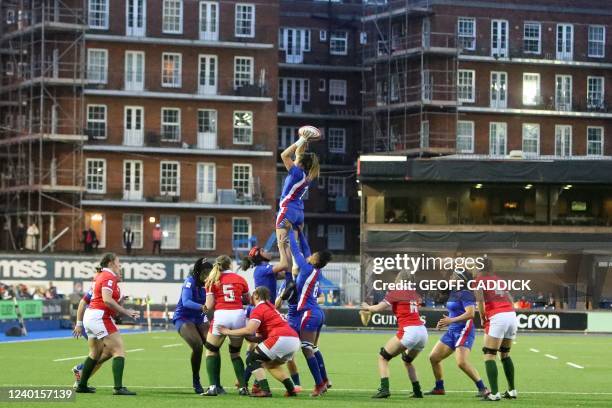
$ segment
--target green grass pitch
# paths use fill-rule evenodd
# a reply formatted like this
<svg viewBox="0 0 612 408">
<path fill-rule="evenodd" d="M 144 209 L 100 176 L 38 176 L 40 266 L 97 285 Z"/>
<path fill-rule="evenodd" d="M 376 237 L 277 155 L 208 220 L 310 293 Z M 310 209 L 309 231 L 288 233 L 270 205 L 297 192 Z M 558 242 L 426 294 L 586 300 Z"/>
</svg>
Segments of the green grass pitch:
<svg viewBox="0 0 612 408">
<path fill-rule="evenodd" d="M 320 345 L 333 387 L 327 394 L 315 400 L 307 395 L 313 384 L 303 357 L 298 357 L 304 391 L 297 399 L 282 398 L 281 385 L 270 378 L 275 396 L 271 399 L 257 399 L 238 396 L 233 386 L 234 381 L 226 344 L 222 352 L 222 382 L 230 394 L 213 398 L 204 398 L 192 392 L 188 348 L 174 331 L 127 335 L 124 339 L 128 352 L 126 361 L 125 384 L 139 394 L 135 397 L 116 397 L 111 395 L 112 375 L 109 364 L 101 369 L 89 383 L 100 388 L 95 395 L 77 395 L 76 403 L 52 403 L 52 407 L 137 407 L 158 408 L 196 406 L 219 407 L 259 407 L 269 403 L 279 407 L 364 407 L 405 406 L 456 407 L 479 406 L 486 403 L 474 398 L 475 387 L 467 377 L 457 369 L 452 356 L 444 363 L 447 396 L 427 396 L 422 400 L 408 399 L 410 385 L 399 357 L 392 361 L 391 389 L 392 397 L 387 400 L 370 400 L 378 385 L 377 351 L 393 333 L 333 332 L 322 332 Z M 516 378 L 519 400 L 494 403 L 502 406 L 531 407 L 612 407 L 612 355 L 611 338 L 606 336 L 564 335 L 524 335 L 519 335 L 512 352 L 516 368 Z M 72 384 L 71 368 L 82 359 L 53 361 L 87 354 L 85 340 L 60 339 L 42 341 L 0 344 L 0 385 L 64 386 Z M 427 355 L 441 333 L 431 330 L 428 348 L 414 361 L 424 390 L 431 388 L 434 382 Z M 483 337 L 479 333 L 471 360 L 486 381 L 481 351 Z M 3 407 L 42 407 L 42 403 L 1 403 Z M 501 364 L 498 364 L 500 375 L 500 389 L 504 391 L 506 384 Z M 207 383 L 204 364 L 202 370 L 202 382 Z M 570 366 L 568 362 L 581 366 L 577 368 Z"/>
</svg>

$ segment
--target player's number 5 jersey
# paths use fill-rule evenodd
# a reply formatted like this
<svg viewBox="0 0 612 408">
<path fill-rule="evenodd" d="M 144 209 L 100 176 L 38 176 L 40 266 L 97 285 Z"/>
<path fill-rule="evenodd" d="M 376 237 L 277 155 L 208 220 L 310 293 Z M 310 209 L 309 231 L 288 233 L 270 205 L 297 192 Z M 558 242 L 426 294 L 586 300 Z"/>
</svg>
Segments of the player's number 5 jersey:
<svg viewBox="0 0 612 408">
<path fill-rule="evenodd" d="M 212 292 L 215 298 L 215 310 L 229 310 L 242 309 L 243 306 L 242 301 L 243 294 L 248 292 L 248 285 L 245 279 L 236 273 L 225 271 L 221 276 L 218 284 L 212 286 Z"/>
</svg>

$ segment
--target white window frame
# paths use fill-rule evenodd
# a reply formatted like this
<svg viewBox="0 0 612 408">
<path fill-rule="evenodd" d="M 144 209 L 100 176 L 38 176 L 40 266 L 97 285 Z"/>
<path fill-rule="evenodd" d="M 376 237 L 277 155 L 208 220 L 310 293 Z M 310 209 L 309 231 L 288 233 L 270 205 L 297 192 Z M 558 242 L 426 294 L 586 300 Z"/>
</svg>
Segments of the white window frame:
<svg viewBox="0 0 612 408">
<path fill-rule="evenodd" d="M 110 0 L 88 0 L 88 28 L 96 30 L 107 30 L 109 27 L 109 4 Z M 103 24 L 92 24 L 93 16 L 94 14 L 99 14 L 102 18 L 98 18 Z M 96 10 L 91 9 L 95 1 L 96 2 L 104 7 L 104 9 Z"/>
<path fill-rule="evenodd" d="M 335 153 L 342 154 L 346 153 L 346 129 L 342 128 L 330 127 L 328 130 L 328 151 L 331 153 Z"/>
<path fill-rule="evenodd" d="M 458 17 L 457 26 L 458 38 L 459 46 L 467 42 L 463 41 L 471 41 L 471 46 L 462 48 L 466 50 L 473 51 L 476 49 L 476 19 L 471 17 Z M 462 34 L 460 30 L 461 23 L 472 23 L 472 32 L 470 35 L 467 31 Z"/>
<path fill-rule="evenodd" d="M 249 241 L 252 235 L 252 223 L 250 217 L 232 217 L 232 250 L 248 250 L 250 246 Z M 245 221 L 246 219 L 248 227 L 247 238 L 247 242 L 241 246 L 235 246 L 234 244 L 236 240 L 236 221 Z M 245 233 L 241 232 L 239 233 L 242 235 Z"/>
<path fill-rule="evenodd" d="M 504 19 L 491 19 L 491 56 L 493 57 L 497 56 L 501 58 L 507 58 L 509 53 L 510 31 L 510 26 L 508 20 Z M 496 23 L 500 29 L 504 24 L 506 28 L 505 44 L 502 40 L 503 38 L 498 32 L 498 44 L 495 44 L 493 32 L 493 28 Z M 495 46 L 497 45 L 504 45 L 500 48 Z"/>
<path fill-rule="evenodd" d="M 162 236 L 161 249 L 171 249 L 175 250 L 180 249 L 180 240 L 181 236 L 180 232 L 181 222 L 181 218 L 179 215 L 167 214 L 161 214 L 160 217 L 160 225 L 161 223 L 163 238 Z M 165 234 L 169 234 L 167 227 L 166 229 L 164 224 L 166 224 L 165 219 L 167 220 L 171 218 L 175 219 L 176 223 L 175 222 L 176 230 L 173 232 L 176 236 L 176 245 L 168 246 L 169 237 Z"/>
<path fill-rule="evenodd" d="M 464 153 L 469 154 L 474 153 L 474 133 L 475 125 L 474 121 L 457 121 L 457 136 L 456 147 L 457 153 Z M 461 139 L 469 140 L 469 148 L 465 149 L 459 149 L 459 140 Z M 470 135 L 464 134 L 460 134 L 459 129 L 459 125 L 467 125 L 470 130 Z"/>
<path fill-rule="evenodd" d="M 319 32 L 319 42 L 326 42 L 327 40 L 327 30 L 323 29 L 320 29 Z"/>
<path fill-rule="evenodd" d="M 344 30 L 335 30 L 330 32 L 329 49 L 330 55 L 348 55 L 348 41 L 349 35 L 348 31 Z M 343 49 L 335 49 L 334 45 L 338 44 L 343 43 L 344 46 Z"/>
<path fill-rule="evenodd" d="M 196 239 L 196 250 L 202 250 L 209 251 L 216 250 L 216 228 L 217 224 L 215 216 L 196 216 L 196 223 L 195 221 L 196 231 L 195 235 Z M 212 234 L 212 246 L 207 247 L 199 245 L 200 241 L 200 236 L 204 237 L 211 234 Z M 200 231 L 199 226 L 201 220 L 208 219 L 212 226 L 212 231 Z"/>
<path fill-rule="evenodd" d="M 243 189 L 243 185 L 237 185 L 237 183 L 242 183 L 246 182 L 242 179 L 236 179 L 236 172 L 238 167 L 248 168 L 248 177 L 246 181 L 247 190 L 246 193 L 243 190 L 244 196 L 248 198 L 252 196 L 253 191 L 252 190 L 251 181 L 253 178 L 253 168 L 252 164 L 248 163 L 233 163 L 232 166 L 232 188 L 238 195 L 239 189 Z"/>
<path fill-rule="evenodd" d="M 539 73 L 532 73 L 526 72 L 528 73 L 523 73 L 523 78 L 522 87 L 523 85 L 522 104 L 525 106 L 536 106 L 540 104 L 541 100 L 541 81 Z M 532 79 L 536 79 L 536 84 L 537 88 L 535 97 L 535 101 L 531 102 L 529 99 L 530 95 L 527 95 L 525 92 L 527 80 L 531 80 Z"/>
<path fill-rule="evenodd" d="M 321 92 L 325 92 L 327 89 L 327 83 L 326 79 L 322 78 L 319 79 L 319 84 L 318 91 Z"/>
<path fill-rule="evenodd" d="M 162 32 L 166 34 L 183 34 L 184 14 L 184 4 L 183 0 L 162 0 Z M 178 4 L 178 16 L 172 15 L 168 15 L 169 11 L 167 8 L 170 4 L 174 5 Z M 178 29 L 174 28 L 169 28 L 167 25 L 168 21 L 165 20 L 169 19 L 173 19 L 178 18 Z M 176 22 L 172 22 L 173 27 Z"/>
<path fill-rule="evenodd" d="M 108 49 L 91 48 L 87 48 L 87 82 L 89 83 L 106 84 L 108 79 Z M 97 69 L 94 71 L 92 67 L 92 63 L 93 54 L 100 54 L 100 56 L 103 56 L 103 65 L 96 65 Z M 91 78 L 91 73 L 96 72 L 96 78 L 94 79 Z"/>
<path fill-rule="evenodd" d="M 182 85 L 182 53 L 171 53 L 163 52 L 161 58 L 161 86 L 168 88 L 180 88 Z M 171 76 L 166 75 L 165 70 L 164 62 L 166 58 L 173 60 L 173 67 Z"/>
<path fill-rule="evenodd" d="M 252 145 L 253 143 L 254 116 L 252 111 L 241 110 L 237 110 L 232 112 L 232 128 L 233 144 L 240 145 Z M 236 127 L 236 114 L 246 114 L 250 115 L 251 119 L 251 123 L 250 127 Z M 246 133 L 248 136 L 248 140 L 240 140 L 237 136 L 237 130 L 243 129 L 248 132 Z"/>
<path fill-rule="evenodd" d="M 491 71 L 490 76 L 490 107 L 495 108 L 499 108 L 503 109 L 507 108 L 508 98 L 508 76 L 507 72 L 497 71 Z M 498 84 L 503 77 L 503 85 L 505 85 L 505 88 L 497 89 L 493 86 Z M 498 81 L 494 82 L 494 77 L 498 78 Z M 494 96 L 497 96 L 497 99 L 494 99 Z"/>
<path fill-rule="evenodd" d="M 587 105 L 589 109 L 597 108 L 601 108 L 604 106 L 605 98 L 605 77 L 601 76 L 587 76 Z M 601 85 L 600 92 L 596 93 L 591 86 L 594 81 L 598 81 Z M 595 95 L 597 95 L 599 104 L 592 102 Z"/>
<path fill-rule="evenodd" d="M 570 125 L 561 124 L 557 124 L 555 127 L 555 138 L 554 140 L 555 156 L 564 157 L 571 157 L 573 154 L 572 147 L 573 149 L 573 127 Z M 557 149 L 557 143 L 559 135 L 557 131 L 563 129 L 569 129 L 569 141 L 568 139 L 569 144 L 568 149 L 569 147 L 569 153 L 565 155 L 565 145 L 562 146 L 563 150 L 560 155 Z M 561 131 L 561 135 L 564 135 L 564 132 Z"/>
<path fill-rule="evenodd" d="M 160 161 L 160 174 L 159 178 L 160 190 L 160 196 L 175 196 L 180 197 L 181 177 L 181 167 L 179 161 Z M 164 169 L 164 165 L 176 165 L 176 179 L 174 183 L 169 182 L 164 180 L 164 178 L 169 178 L 168 174 L 164 174 L 165 171 L 172 171 L 168 169 Z M 167 191 L 175 184 L 175 191 Z M 143 175 L 143 181 L 144 179 L 144 173 Z"/>
<path fill-rule="evenodd" d="M 341 251 L 346 249 L 346 229 L 345 225 L 341 224 L 329 224 L 327 227 L 327 248 L 330 250 L 339 250 Z"/>
<path fill-rule="evenodd" d="M 278 129 L 279 134 L 279 138 L 278 149 L 285 149 L 294 143 L 297 139 L 298 127 L 292 126 L 279 126 Z"/>
<path fill-rule="evenodd" d="M 337 197 L 346 197 L 346 180 L 344 177 L 332 176 L 328 176 L 326 181 L 328 197 L 328 201 L 335 201 Z"/>
<path fill-rule="evenodd" d="M 126 223 L 126 217 L 138 217 L 141 221 L 134 224 L 130 223 L 129 225 L 132 233 L 134 233 L 134 241 L 131 248 L 134 249 L 141 249 L 144 247 L 143 220 L 143 215 L 134 213 L 124 213 L 122 217 L 122 236 L 123 238 L 123 232 L 128 225 Z M 125 246 L 122 239 L 122 247 L 125 248 Z M 136 239 L 139 235 L 139 240 Z M 137 228 L 134 227 L 135 224 Z"/>
<path fill-rule="evenodd" d="M 556 59 L 561 60 L 569 61 L 573 60 L 574 48 L 574 41 L 575 33 L 573 24 L 565 23 L 557 23 L 555 31 L 555 41 Z M 564 36 L 559 43 L 559 32 L 560 28 L 564 33 L 566 33 L 568 26 L 571 34 L 570 38 L 569 51 L 567 51 L 563 46 L 560 51 L 559 45 L 566 45 Z"/>
<path fill-rule="evenodd" d="M 106 159 L 100 158 L 86 158 L 86 182 L 85 184 L 87 192 L 93 194 L 106 194 L 106 182 L 107 168 Z M 89 171 L 95 169 L 89 165 L 101 165 L 102 170 L 100 175 L 95 174 Z M 89 185 L 97 185 L 101 183 L 103 188 L 90 188 Z M 96 166 L 95 168 L 100 168 Z"/>
<path fill-rule="evenodd" d="M 256 7 L 255 4 L 247 3 L 236 3 L 235 6 L 234 31 L 235 37 L 250 38 L 254 38 L 255 36 Z M 239 22 L 239 7 L 251 7 L 251 15 L 249 33 L 245 34 L 238 32 Z"/>
<path fill-rule="evenodd" d="M 555 110 L 560 111 L 573 111 L 573 75 L 555 75 Z M 561 89 L 561 93 L 559 93 L 559 88 L 558 83 L 560 79 L 563 85 L 569 77 L 569 95 L 565 95 L 565 89 Z"/>
<path fill-rule="evenodd" d="M 457 97 L 459 102 L 470 103 L 475 103 L 475 70 L 458 70 L 457 77 Z M 464 94 L 469 94 L 468 97 L 463 97 Z M 468 76 L 462 79 L 462 75 L 466 75 Z"/>
<path fill-rule="evenodd" d="M 328 96 L 329 94 L 328 100 L 331 105 L 346 105 L 347 99 L 347 81 L 338 79 L 329 79 L 329 89 Z M 333 92 L 335 91 L 340 91 L 337 93 Z"/>
<path fill-rule="evenodd" d="M 522 123 L 522 149 L 523 153 L 527 156 L 540 156 L 540 124 L 536 123 Z M 527 142 L 535 142 L 536 146 L 536 152 L 528 152 L 525 148 Z M 529 132 L 529 127 L 533 127 L 533 129 L 537 130 L 537 136 L 534 138 L 530 137 Z"/>
<path fill-rule="evenodd" d="M 181 109 L 176 107 L 162 107 L 160 114 L 160 136 L 162 141 L 173 142 L 181 142 Z M 176 129 L 177 135 L 176 139 L 165 137 L 164 126 L 169 127 L 175 127 Z M 164 114 L 168 111 L 172 111 L 177 112 L 177 123 L 165 121 L 165 116 Z"/>
<path fill-rule="evenodd" d="M 588 25 L 588 39 L 587 50 L 589 58 L 605 58 L 606 34 L 606 26 L 602 25 Z M 602 29 L 602 36 L 601 40 L 595 40 L 591 38 L 591 29 L 597 29 Z M 597 43 L 601 43 L 601 54 L 595 54 L 591 52 L 591 45 Z"/>
<path fill-rule="evenodd" d="M 542 40 L 541 42 L 542 31 L 541 22 L 528 21 L 524 22 L 523 29 L 523 52 L 527 54 L 533 54 L 537 55 L 541 54 Z M 537 38 L 533 37 L 527 37 L 526 32 L 528 26 L 537 27 L 538 33 Z M 527 49 L 526 44 L 527 41 L 537 41 L 537 51 L 529 50 Z"/>
<path fill-rule="evenodd" d="M 107 105 L 99 104 L 87 104 L 87 122 L 88 134 L 90 127 L 90 123 L 95 124 L 100 123 L 104 125 L 104 136 L 98 136 L 92 135 L 94 136 L 90 136 L 95 139 L 102 140 L 107 139 L 108 136 L 107 131 L 107 120 L 108 116 L 107 111 Z M 103 115 L 103 119 L 94 118 L 93 120 L 91 117 L 91 109 L 102 109 Z"/>
<path fill-rule="evenodd" d="M 234 56 L 234 68 L 233 85 L 235 90 L 242 86 L 247 85 L 254 85 L 254 57 L 242 56 Z M 239 69 L 239 64 L 246 61 L 249 61 L 248 66 L 248 71 L 243 68 Z M 247 73 L 248 78 L 244 77 Z"/>
<path fill-rule="evenodd" d="M 489 127 L 489 154 L 492 156 L 507 156 L 507 145 L 508 141 L 507 122 L 490 122 Z M 504 138 L 502 147 L 498 149 L 499 144 L 495 143 L 495 150 L 493 147 L 493 127 L 497 128 L 496 129 L 495 141 L 501 140 L 499 135 L 497 131 L 499 126 L 503 130 L 503 134 Z"/>
<path fill-rule="evenodd" d="M 603 126 L 587 126 L 586 143 L 586 156 L 598 157 L 604 155 L 604 151 L 605 131 Z M 589 140 L 590 132 L 592 130 L 598 130 L 600 133 L 600 141 L 593 141 Z M 600 146 L 600 153 L 589 153 L 590 147 L 594 143 L 598 143 Z"/>
</svg>

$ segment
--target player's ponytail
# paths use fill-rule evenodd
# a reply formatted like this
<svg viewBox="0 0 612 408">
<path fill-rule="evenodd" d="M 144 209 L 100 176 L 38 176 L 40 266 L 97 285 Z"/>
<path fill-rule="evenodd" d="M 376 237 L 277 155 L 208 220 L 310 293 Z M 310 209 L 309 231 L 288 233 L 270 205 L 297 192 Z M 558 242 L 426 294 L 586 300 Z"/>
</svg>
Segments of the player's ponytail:
<svg viewBox="0 0 612 408">
<path fill-rule="evenodd" d="M 320 164 L 317 156 L 315 153 L 307 152 L 309 153 L 304 153 L 299 157 L 298 161 L 302 166 L 304 170 L 307 174 L 309 179 L 312 181 L 319 177 L 320 169 Z"/>
<path fill-rule="evenodd" d="M 207 291 L 211 291 L 213 286 L 219 283 L 222 272 L 230 269 L 232 261 L 230 257 L 226 255 L 221 255 L 215 259 L 212 270 L 206 279 L 205 283 L 205 287 Z"/>
<path fill-rule="evenodd" d="M 249 256 L 248 256 L 241 259 L 240 268 L 244 271 L 246 271 L 256 264 L 255 263 L 253 259 Z"/>
<path fill-rule="evenodd" d="M 103 255 L 98 265 L 95 267 L 96 273 L 101 273 L 102 269 L 108 267 L 116 258 L 116 254 L 110 252 L 103 254 Z"/>
</svg>

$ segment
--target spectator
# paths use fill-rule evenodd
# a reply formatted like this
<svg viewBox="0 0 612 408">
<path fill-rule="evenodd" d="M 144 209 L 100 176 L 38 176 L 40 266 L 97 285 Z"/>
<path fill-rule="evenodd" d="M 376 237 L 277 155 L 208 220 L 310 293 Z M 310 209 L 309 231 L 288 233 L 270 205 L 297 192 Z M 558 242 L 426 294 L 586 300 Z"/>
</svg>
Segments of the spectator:
<svg viewBox="0 0 612 408">
<path fill-rule="evenodd" d="M 26 232 L 26 249 L 30 250 L 31 251 L 36 251 L 38 246 L 38 238 L 40 234 L 39 230 L 35 222 L 32 222 L 29 226 Z"/>
<path fill-rule="evenodd" d="M 85 253 L 89 253 L 93 252 L 93 249 L 98 247 L 98 242 L 96 234 L 96 232 L 90 227 L 82 232 L 82 242 L 84 245 L 84 251 Z"/>
<path fill-rule="evenodd" d="M 23 223 L 19 220 L 18 223 L 15 235 L 15 241 L 16 249 L 20 251 L 24 249 L 25 245 L 26 235 L 26 229 Z"/>
<path fill-rule="evenodd" d="M 531 306 L 530 302 L 525 299 L 525 296 L 521 296 L 520 300 L 517 303 L 516 301 L 515 307 L 518 309 L 530 309 L 531 307 Z"/>
<path fill-rule="evenodd" d="M 554 297 L 553 293 L 549 293 L 548 298 L 548 300 L 546 304 L 546 308 L 549 309 L 553 309 L 553 311 L 556 307 L 556 301 Z"/>
<path fill-rule="evenodd" d="M 126 249 L 126 254 L 129 255 L 131 254 L 131 251 L 134 240 L 134 234 L 129 227 L 126 227 L 123 232 L 123 244 Z"/>
<path fill-rule="evenodd" d="M 45 291 L 43 287 L 37 287 L 34 292 L 33 297 L 33 299 L 38 300 L 44 300 L 46 299 L 46 295 Z"/>
<path fill-rule="evenodd" d="M 152 253 L 155 254 L 155 253 L 156 247 L 159 255 L 161 255 L 161 246 L 163 234 L 163 232 L 160 224 L 156 224 L 154 229 L 153 230 L 152 234 L 153 248 Z"/>
<path fill-rule="evenodd" d="M 32 299 L 32 295 L 29 292 L 28 287 L 24 284 L 20 284 L 19 286 L 18 284 L 17 298 L 20 299 Z"/>
<path fill-rule="evenodd" d="M 54 286 L 52 281 L 50 281 L 49 284 L 49 286 L 47 290 L 47 298 L 50 299 L 55 299 L 59 298 L 57 290 L 58 289 Z"/>
</svg>

